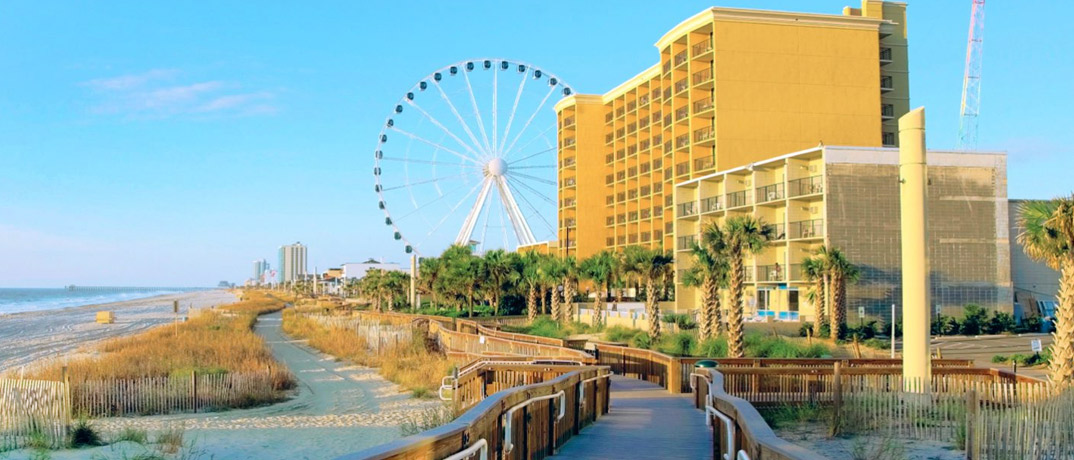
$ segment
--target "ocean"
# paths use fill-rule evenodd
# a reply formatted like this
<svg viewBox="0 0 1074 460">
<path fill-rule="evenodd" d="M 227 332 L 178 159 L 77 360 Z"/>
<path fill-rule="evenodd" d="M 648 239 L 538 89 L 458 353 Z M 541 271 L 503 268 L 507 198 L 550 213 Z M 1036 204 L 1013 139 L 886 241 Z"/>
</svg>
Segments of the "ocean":
<svg viewBox="0 0 1074 460">
<path fill-rule="evenodd" d="M 65 288 L 0 288 L 0 314 L 51 310 L 90 305 L 124 301 L 170 294 L 203 290 L 198 288 L 121 288 L 104 290 L 80 289 L 69 290 Z"/>
</svg>

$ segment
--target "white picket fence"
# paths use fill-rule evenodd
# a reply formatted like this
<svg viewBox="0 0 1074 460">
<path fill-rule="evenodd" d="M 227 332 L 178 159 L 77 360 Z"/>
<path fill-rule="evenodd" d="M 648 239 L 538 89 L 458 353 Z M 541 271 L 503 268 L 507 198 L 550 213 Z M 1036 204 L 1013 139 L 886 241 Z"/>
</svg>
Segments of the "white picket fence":
<svg viewBox="0 0 1074 460">
<path fill-rule="evenodd" d="M 64 444 L 71 414 L 71 404 L 67 386 L 64 382 L 37 380 L 9 379 L 0 379 L 0 452 L 25 446 L 32 440 L 36 442 L 42 441 L 53 447 L 59 447 Z"/>
</svg>

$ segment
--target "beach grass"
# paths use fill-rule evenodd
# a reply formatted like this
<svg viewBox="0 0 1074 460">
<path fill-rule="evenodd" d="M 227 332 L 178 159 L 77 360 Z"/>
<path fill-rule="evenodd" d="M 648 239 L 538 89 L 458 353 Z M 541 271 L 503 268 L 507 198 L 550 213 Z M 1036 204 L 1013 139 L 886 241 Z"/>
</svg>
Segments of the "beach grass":
<svg viewBox="0 0 1074 460">
<path fill-rule="evenodd" d="M 148 377 L 188 376 L 193 372 L 208 374 L 278 371 L 273 373 L 273 390 L 282 391 L 295 387 L 294 378 L 273 357 L 264 340 L 253 332 L 253 326 L 258 315 L 282 310 L 286 302 L 267 293 L 247 291 L 239 302 L 211 309 L 196 310 L 187 321 L 159 326 L 133 336 L 111 339 L 102 343 L 89 353 L 66 362 L 57 360 L 29 370 L 27 378 L 61 380 L 66 366 L 67 376 L 72 382 L 91 380 L 133 379 Z"/>
<path fill-rule="evenodd" d="M 383 347 L 377 351 L 370 351 L 363 337 L 344 329 L 325 326 L 303 316 L 301 310 L 289 309 L 283 313 L 283 329 L 286 334 L 296 338 L 307 339 L 310 346 L 333 357 L 368 367 L 377 368 L 379 373 L 388 380 L 401 386 L 412 393 L 416 397 L 433 397 L 440 385 L 442 377 L 446 376 L 455 364 L 426 340 L 425 334 L 414 334 L 412 340 L 396 345 Z"/>
</svg>

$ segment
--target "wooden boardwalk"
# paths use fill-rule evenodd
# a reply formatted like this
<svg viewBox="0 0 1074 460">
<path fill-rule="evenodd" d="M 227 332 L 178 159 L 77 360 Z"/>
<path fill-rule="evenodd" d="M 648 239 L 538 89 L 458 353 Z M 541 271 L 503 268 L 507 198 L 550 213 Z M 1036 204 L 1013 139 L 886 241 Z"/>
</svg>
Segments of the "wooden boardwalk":
<svg viewBox="0 0 1074 460">
<path fill-rule="evenodd" d="M 620 376 L 611 376 L 610 412 L 572 438 L 558 451 L 554 458 L 571 459 L 712 459 L 712 430 L 706 426 L 703 413 L 695 408 L 687 395 L 674 395 L 656 384 Z"/>
</svg>

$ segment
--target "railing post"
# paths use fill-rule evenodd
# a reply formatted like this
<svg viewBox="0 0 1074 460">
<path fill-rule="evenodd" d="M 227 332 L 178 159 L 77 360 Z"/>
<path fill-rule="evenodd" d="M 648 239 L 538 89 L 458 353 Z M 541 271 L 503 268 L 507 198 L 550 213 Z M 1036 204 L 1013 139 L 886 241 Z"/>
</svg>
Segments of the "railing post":
<svg viewBox="0 0 1074 460">
<path fill-rule="evenodd" d="M 830 434 L 833 436 L 839 434 L 841 430 L 842 413 L 841 415 L 842 400 L 841 363 L 837 361 L 838 362 L 833 363 L 833 388 L 834 392 L 833 399 L 833 420 Z"/>
<path fill-rule="evenodd" d="M 682 370 L 681 372 L 682 363 L 681 359 L 677 357 L 672 357 L 666 369 L 668 390 L 671 394 L 677 394 L 682 393 Z"/>
<path fill-rule="evenodd" d="M 966 460 L 972 460 L 976 459 L 974 448 L 976 435 L 975 428 L 976 415 L 978 408 L 978 403 L 975 389 L 970 389 L 967 393 L 967 399 L 965 435 L 965 442 Z"/>
</svg>

